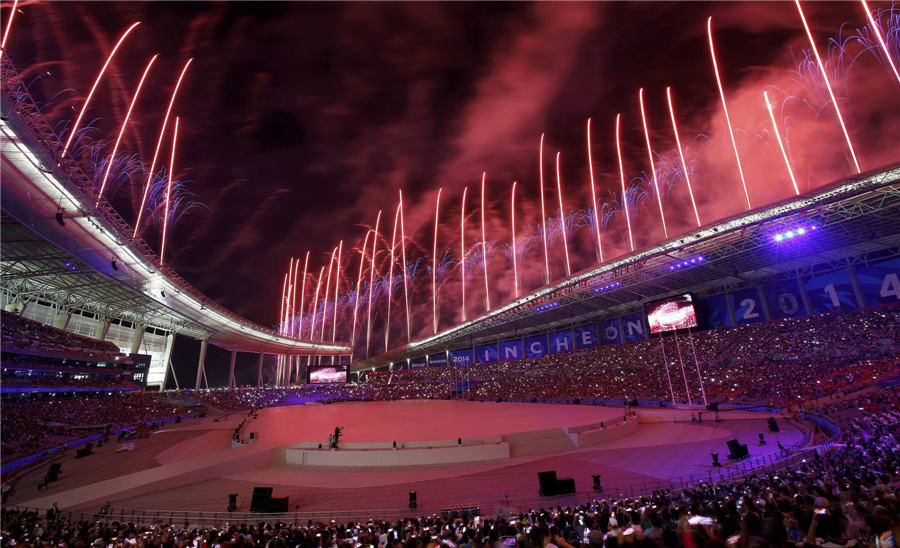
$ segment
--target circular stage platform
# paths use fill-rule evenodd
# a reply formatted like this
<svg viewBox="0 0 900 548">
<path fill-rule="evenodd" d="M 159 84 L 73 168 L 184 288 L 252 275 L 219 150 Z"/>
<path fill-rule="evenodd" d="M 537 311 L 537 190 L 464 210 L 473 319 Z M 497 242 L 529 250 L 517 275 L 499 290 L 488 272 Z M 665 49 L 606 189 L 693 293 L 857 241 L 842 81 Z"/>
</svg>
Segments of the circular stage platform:
<svg viewBox="0 0 900 548">
<path fill-rule="evenodd" d="M 248 412 L 191 420 L 156 432 L 148 439 L 138 441 L 135 452 L 119 453 L 111 443 L 84 459 L 63 458 L 60 479 L 43 492 L 35 489 L 47 465 L 19 479 L 9 504 L 45 508 L 56 502 L 66 510 L 94 511 L 107 500 L 116 508 L 180 511 L 225 511 L 228 494 L 237 493 L 238 511 L 248 511 L 254 486 L 272 487 L 276 496 L 289 496 L 291 512 L 338 512 L 341 517 L 371 515 L 406 508 L 408 491 L 417 491 L 420 512 L 435 511 L 448 506 L 477 504 L 485 511 L 508 506 L 514 510 L 567 502 L 539 499 L 537 473 L 554 469 L 560 477 L 573 478 L 580 498 L 592 497 L 592 475 L 601 474 L 605 493 L 627 492 L 690 475 L 705 476 L 711 472 L 710 452 L 727 455 L 726 441 L 736 439 L 749 446 L 751 457 L 775 456 L 778 441 L 787 447 L 803 442 L 805 431 L 779 417 L 781 432 L 769 434 L 766 423 L 769 413 L 719 412 L 722 422 L 714 422 L 712 413 L 704 413 L 704 423 L 691 423 L 691 411 L 636 408 L 637 417 L 625 424 L 623 407 L 526 403 L 413 400 L 392 402 L 359 402 L 303 405 L 260 410 L 243 432 L 257 432 L 259 440 L 232 448 L 232 433 Z M 336 426 L 344 426 L 343 450 L 318 450 Z M 436 454 L 444 455 L 432 464 L 409 465 L 383 459 L 412 458 Z M 295 457 L 300 452 L 321 460 L 307 464 Z M 757 434 L 764 433 L 768 444 L 757 445 Z M 395 439 L 401 449 L 390 449 Z"/>
</svg>

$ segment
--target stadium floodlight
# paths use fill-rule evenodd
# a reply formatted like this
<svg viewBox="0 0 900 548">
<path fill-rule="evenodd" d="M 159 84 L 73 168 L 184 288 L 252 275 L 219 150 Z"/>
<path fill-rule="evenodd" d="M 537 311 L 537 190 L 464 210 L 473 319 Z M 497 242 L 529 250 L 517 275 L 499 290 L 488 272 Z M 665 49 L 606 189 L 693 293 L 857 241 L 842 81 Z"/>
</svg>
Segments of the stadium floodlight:
<svg viewBox="0 0 900 548">
<path fill-rule="evenodd" d="M 817 229 L 816 225 L 803 226 L 793 227 L 787 230 L 773 234 L 772 236 L 772 240 L 777 243 L 801 237 L 806 235 Z"/>
</svg>

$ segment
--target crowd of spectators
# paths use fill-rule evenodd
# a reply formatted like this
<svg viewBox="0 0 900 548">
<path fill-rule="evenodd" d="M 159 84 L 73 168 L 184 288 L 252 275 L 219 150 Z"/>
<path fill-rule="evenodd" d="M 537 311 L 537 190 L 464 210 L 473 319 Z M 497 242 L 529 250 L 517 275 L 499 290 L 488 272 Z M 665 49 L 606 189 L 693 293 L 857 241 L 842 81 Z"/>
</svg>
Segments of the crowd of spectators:
<svg viewBox="0 0 900 548">
<path fill-rule="evenodd" d="M 3 426 L 1 450 L 3 461 L 10 461 L 78 439 L 82 439 L 105 429 L 141 424 L 146 422 L 185 414 L 185 410 L 152 394 L 140 392 L 113 393 L 78 394 L 50 397 L 4 396 L 2 400 Z"/>
<path fill-rule="evenodd" d="M 87 376 L 80 378 L 55 374 L 47 374 L 25 375 L 8 374 L 4 373 L 0 378 L 0 383 L 6 388 L 12 387 L 21 388 L 88 388 L 100 390 L 108 388 L 123 389 L 138 389 L 135 384 L 127 379 L 110 377 Z"/>
<path fill-rule="evenodd" d="M 44 324 L 7 311 L 0 311 L 0 334 L 4 352 L 19 351 L 35 351 L 43 353 L 63 355 L 69 358 L 96 361 L 115 361 L 116 356 L 122 357 L 119 348 L 113 343 L 80 335 Z"/>
<path fill-rule="evenodd" d="M 580 506 L 542 508 L 494 516 L 470 514 L 414 516 L 395 521 L 381 521 L 313 523 L 268 522 L 200 528 L 163 522 L 152 525 L 115 521 L 115 510 L 94 520 L 70 521 L 67 515 L 52 508 L 45 516 L 33 511 L 3 510 L 2 520 L 3 545 L 182 547 L 209 546 L 295 546 L 305 548 L 434 548 L 446 546 L 450 548 L 618 548 L 629 545 L 648 548 L 679 547 L 717 547 L 894 546 L 900 525 L 900 426 L 896 391 L 872 392 L 863 400 L 835 402 L 835 410 L 848 410 L 856 404 L 865 414 L 832 450 L 788 467 L 716 483 L 703 482 L 679 491 L 662 490 L 637 498 L 602 497 Z"/>
</svg>

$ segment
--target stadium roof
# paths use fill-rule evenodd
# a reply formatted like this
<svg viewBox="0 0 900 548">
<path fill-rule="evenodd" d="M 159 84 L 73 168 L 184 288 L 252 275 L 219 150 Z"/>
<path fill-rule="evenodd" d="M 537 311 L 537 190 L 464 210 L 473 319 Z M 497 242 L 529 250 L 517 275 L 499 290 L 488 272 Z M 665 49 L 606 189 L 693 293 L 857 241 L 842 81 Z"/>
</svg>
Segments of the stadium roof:
<svg viewBox="0 0 900 548">
<path fill-rule="evenodd" d="M 701 296 L 760 284 L 769 279 L 801 276 L 861 262 L 900 255 L 900 163 L 819 187 L 811 192 L 701 227 L 695 231 L 672 238 L 659 245 L 583 271 L 473 319 L 407 345 L 355 363 L 350 368 L 355 371 L 375 368 L 412 357 L 555 328 L 640 310 L 644 303 L 675 294 L 688 292 Z M 793 242 L 774 242 L 774 234 L 801 227 L 815 227 L 814 234 Z"/>
<path fill-rule="evenodd" d="M 0 251 L 0 288 L 25 299 L 42 299 L 69 309 L 78 309 L 203 339 L 228 349 L 265 353 L 342 355 L 351 352 L 348 345 L 294 339 L 243 318 L 205 297 L 169 267 L 160 265 L 159 258 L 141 238 L 131 239 L 132 229 L 104 199 L 97 202 L 91 181 L 70 157 L 60 159 L 62 144 L 50 127 L 6 57 L 1 68 L 4 82 L 0 118 L 0 155 L 2 159 L 2 239 Z M 59 208 L 63 211 L 62 226 L 55 217 Z"/>
</svg>

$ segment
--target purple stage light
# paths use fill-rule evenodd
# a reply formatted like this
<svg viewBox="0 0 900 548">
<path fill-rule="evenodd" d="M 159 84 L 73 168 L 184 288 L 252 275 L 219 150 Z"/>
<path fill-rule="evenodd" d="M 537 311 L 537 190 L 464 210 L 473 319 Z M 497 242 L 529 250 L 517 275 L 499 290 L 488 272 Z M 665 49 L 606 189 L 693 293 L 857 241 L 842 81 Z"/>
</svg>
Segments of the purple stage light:
<svg viewBox="0 0 900 548">
<path fill-rule="evenodd" d="M 668 266 L 668 270 L 671 271 L 679 270 L 686 267 L 695 266 L 701 264 L 705 260 L 704 256 L 700 255 L 673 264 Z"/>
</svg>

